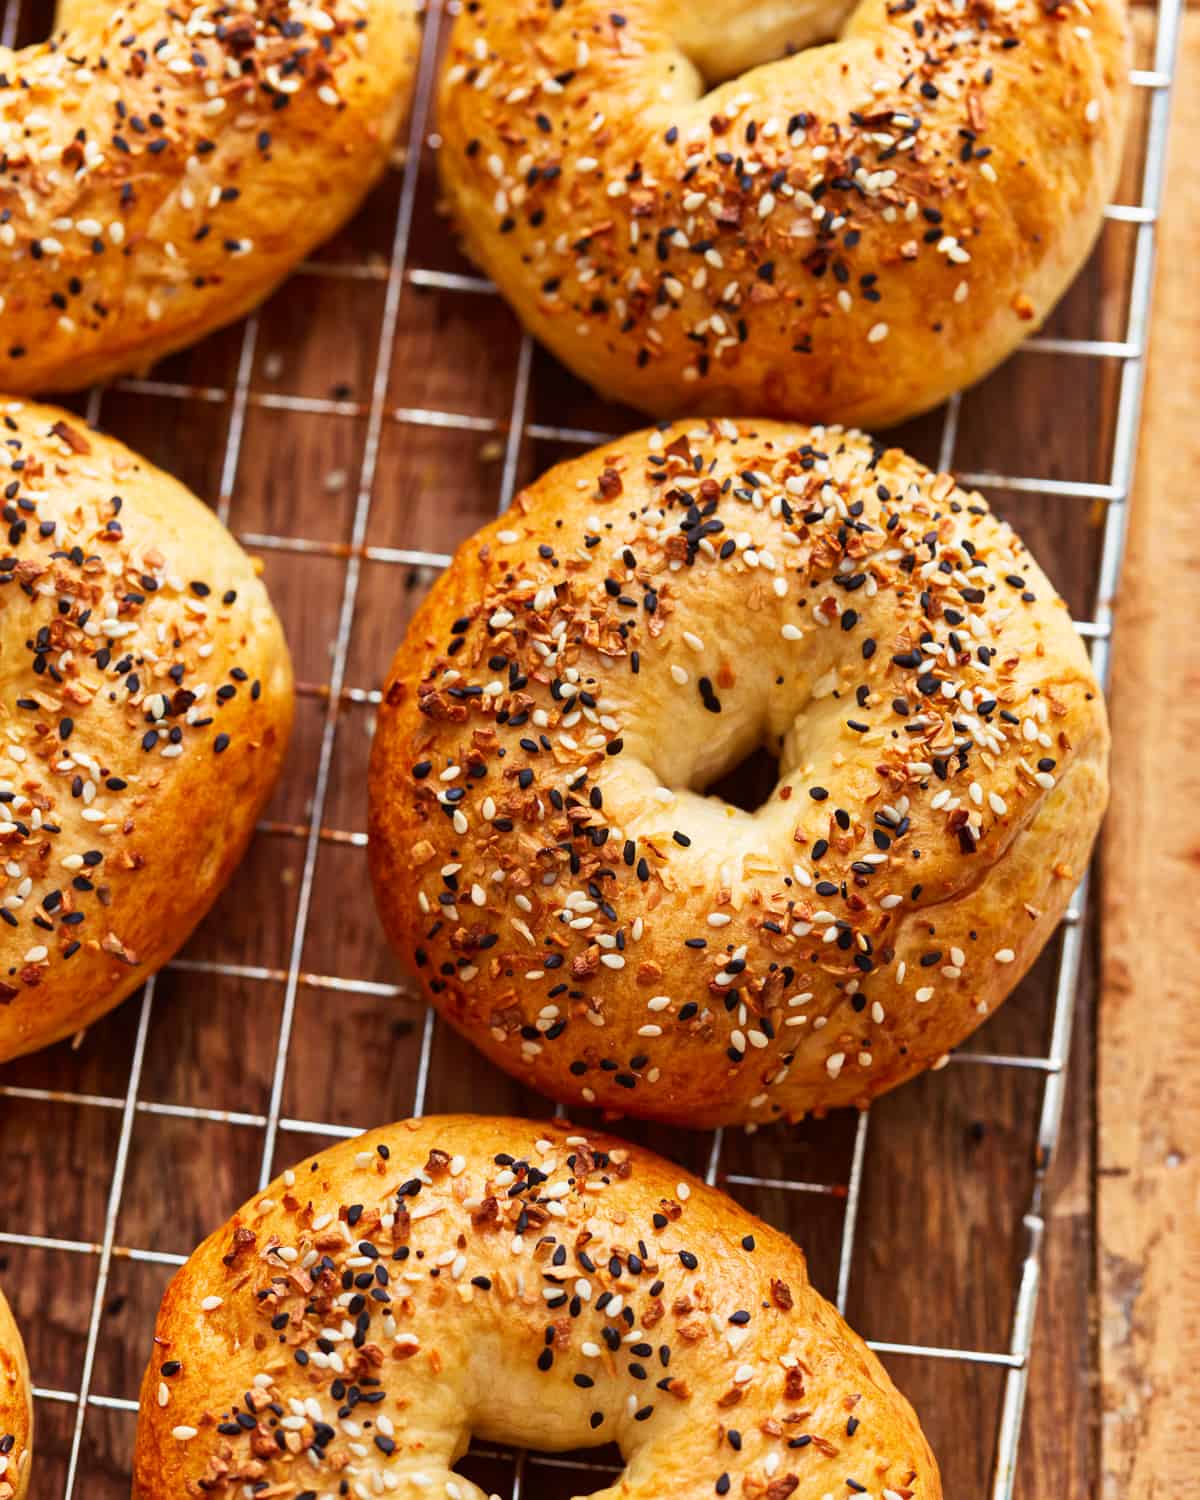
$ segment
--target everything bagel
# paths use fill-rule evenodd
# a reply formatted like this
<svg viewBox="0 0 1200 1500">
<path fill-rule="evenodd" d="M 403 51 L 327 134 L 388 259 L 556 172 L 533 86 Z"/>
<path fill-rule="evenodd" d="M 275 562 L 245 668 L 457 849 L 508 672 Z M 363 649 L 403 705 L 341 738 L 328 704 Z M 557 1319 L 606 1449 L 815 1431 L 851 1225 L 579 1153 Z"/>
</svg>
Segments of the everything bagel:
<svg viewBox="0 0 1200 1500">
<path fill-rule="evenodd" d="M 772 1119 L 868 1100 L 941 1059 L 1002 1002 L 1047 940 L 1083 870 L 1106 800 L 1107 719 L 1088 658 L 1063 603 L 1014 533 L 977 496 L 855 432 L 756 422 L 695 422 L 634 435 L 552 470 L 461 548 L 416 615 L 386 678 L 370 772 L 370 858 L 379 909 L 393 943 L 439 1010 L 501 1066 L 557 1099 L 697 1126 Z M 755 813 L 703 792 L 761 746 L 779 758 L 777 785 Z"/>
<path fill-rule="evenodd" d="M 28 1494 L 32 1462 L 33 1414 L 30 1375 L 21 1336 L 4 1295 L 0 1291 L 0 1500 L 22 1500 Z"/>
<path fill-rule="evenodd" d="M 1127 99 L 1127 36 L 1122 0 L 1043 5 L 1042 0 L 825 0 L 628 0 L 476 0 L 456 20 L 440 88 L 441 173 L 450 208 L 467 246 L 536 336 L 600 392 L 659 415 L 748 413 L 883 426 L 928 408 L 987 372 L 1043 320 L 1088 254 L 1117 171 Z M 790 45 L 810 48 L 776 61 Z"/>
<path fill-rule="evenodd" d="M 133 1490 L 135 1500 L 266 1492 L 306 1500 L 327 1495 L 483 1500 L 483 1490 L 452 1471 L 472 1436 L 553 1451 L 617 1442 L 627 1466 L 622 1477 L 592 1500 L 710 1500 L 714 1496 L 807 1500 L 856 1492 L 880 1500 L 938 1500 L 942 1492 L 934 1461 L 912 1411 L 874 1356 L 808 1282 L 803 1255 L 794 1244 L 725 1197 L 646 1151 L 566 1125 L 473 1117 L 435 1117 L 398 1124 L 337 1145 L 279 1178 L 198 1248 L 166 1291 L 141 1394 Z"/>
<path fill-rule="evenodd" d="M 148 365 L 252 309 L 311 250 L 347 220 L 385 166 L 410 87 L 418 34 L 410 0 L 238 0 L 234 3 L 68 0 L 59 16 L 65 27 L 51 41 L 13 53 L 0 48 L 0 391 L 68 390 Z"/>
<path fill-rule="evenodd" d="M 177 482 L 59 409 L 0 399 L 0 475 L 8 553 L 0 559 L 0 846 L 0 1062 L 70 1035 L 116 1005 L 177 950 L 219 894 L 243 851 L 282 762 L 292 718 L 292 677 L 286 643 L 255 568 L 212 512 Z"/>
</svg>

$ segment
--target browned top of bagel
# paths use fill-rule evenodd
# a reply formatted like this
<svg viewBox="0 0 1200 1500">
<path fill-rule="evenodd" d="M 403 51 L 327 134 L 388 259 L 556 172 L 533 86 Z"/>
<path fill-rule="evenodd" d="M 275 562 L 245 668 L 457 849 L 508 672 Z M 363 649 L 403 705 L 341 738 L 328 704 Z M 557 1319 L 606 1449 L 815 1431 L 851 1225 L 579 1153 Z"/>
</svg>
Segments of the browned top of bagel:
<svg viewBox="0 0 1200 1500">
<path fill-rule="evenodd" d="M 808 1283 L 803 1255 L 793 1243 L 714 1190 L 646 1151 L 566 1124 L 459 1116 L 407 1121 L 337 1145 L 280 1177 L 199 1247 L 165 1294 L 142 1391 L 133 1492 L 136 1500 L 240 1494 L 246 1482 L 293 1500 L 334 1493 L 483 1500 L 483 1492 L 450 1471 L 472 1436 L 559 1451 L 617 1441 L 628 1464 L 623 1479 L 602 1495 L 632 1500 L 707 1500 L 714 1495 L 803 1500 L 862 1493 L 874 1500 L 939 1500 L 936 1466 L 912 1411 L 873 1355 Z"/>
<path fill-rule="evenodd" d="M 282 632 L 253 564 L 208 508 L 176 481 L 61 410 L 0 398 L 0 482 L 8 533 L 0 567 L 0 947 L 0 1061 L 68 1036 L 123 999 L 181 945 L 232 873 L 280 767 L 293 716 L 291 667 Z"/>
<path fill-rule="evenodd" d="M 293 266 L 348 218 L 384 166 L 407 98 L 418 37 L 410 0 L 249 0 L 245 3 L 71 0 L 62 13 L 68 27 L 47 43 L 0 55 L 0 391 L 69 390 L 149 363 L 235 318 L 263 299 Z"/>
<path fill-rule="evenodd" d="M 28 1494 L 32 1461 L 33 1413 L 30 1376 L 20 1332 L 4 1295 L 0 1291 L 0 1500 L 22 1500 Z"/>
<path fill-rule="evenodd" d="M 1081 873 L 1106 800 L 1107 725 L 1097 684 L 1064 604 L 1020 541 L 978 495 L 857 433 L 768 422 L 695 422 L 637 434 L 553 469 L 462 548 L 419 610 L 386 678 L 371 769 L 370 852 L 379 908 L 392 939 L 437 1006 L 497 1062 L 556 1098 L 690 1124 L 762 1120 L 866 1100 L 941 1059 L 1005 997 L 1047 938 Z M 761 745 L 779 757 L 779 781 L 754 814 L 702 792 Z"/>
<path fill-rule="evenodd" d="M 1126 105 L 1127 29 L 1121 0 L 1043 5 L 1040 0 L 833 0 L 822 6 L 810 0 L 626 0 L 483 0 L 461 8 L 440 88 L 441 173 L 465 243 L 535 334 L 600 391 L 659 415 L 741 412 L 882 425 L 927 408 L 987 372 L 1044 318 L 1090 249 L 1117 169 Z M 779 60 L 787 46 L 835 34 L 852 8 L 838 41 Z"/>
</svg>

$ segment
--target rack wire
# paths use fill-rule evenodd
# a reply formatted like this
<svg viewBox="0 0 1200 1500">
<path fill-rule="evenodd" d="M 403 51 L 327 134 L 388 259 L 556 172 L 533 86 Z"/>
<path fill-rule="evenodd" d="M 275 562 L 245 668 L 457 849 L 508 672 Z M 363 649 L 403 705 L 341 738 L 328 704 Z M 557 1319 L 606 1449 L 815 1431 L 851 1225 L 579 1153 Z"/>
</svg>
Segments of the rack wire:
<svg viewBox="0 0 1200 1500">
<path fill-rule="evenodd" d="M 502 512 L 514 495 L 525 441 L 584 447 L 611 437 L 614 432 L 536 422 L 529 415 L 535 351 L 527 334 L 521 338 L 507 419 L 389 403 L 389 380 L 398 351 L 401 298 L 406 287 L 489 299 L 497 294 L 482 277 L 409 265 L 423 144 L 430 135 L 430 106 L 439 40 L 453 0 L 429 0 L 407 150 L 387 262 L 305 264 L 297 276 L 377 283 L 384 295 L 368 402 L 254 390 L 261 318 L 254 314 L 244 321 L 231 385 L 152 378 L 118 382 L 122 393 L 228 408 L 216 509 L 229 521 L 251 412 L 259 408 L 317 417 L 366 417 L 349 544 L 261 531 L 239 533 L 253 551 L 346 558 L 328 681 L 299 687 L 321 713 L 318 751 L 305 823 L 266 825 L 263 832 L 300 840 L 302 855 L 296 913 L 283 965 L 234 963 L 183 955 L 168 970 L 283 988 L 265 1111 L 229 1110 L 143 1098 L 143 1079 L 156 990 L 153 977 L 141 990 L 124 1090 L 107 1094 L 0 1083 L 0 1100 L 66 1106 L 119 1121 L 99 1239 L 77 1239 L 0 1229 L 0 1245 L 94 1259 L 96 1267 L 78 1380 L 72 1389 L 37 1386 L 38 1404 L 71 1411 L 63 1500 L 81 1495 L 85 1424 L 91 1411 L 136 1412 L 137 1402 L 96 1388 L 97 1357 L 114 1264 L 177 1267 L 184 1256 L 117 1242 L 135 1124 L 146 1117 L 218 1124 L 261 1137 L 258 1180 L 264 1186 L 277 1166 L 278 1148 L 293 1136 L 332 1140 L 357 1134 L 355 1125 L 297 1117 L 283 1108 L 298 998 L 307 991 L 390 1000 L 412 999 L 407 985 L 312 971 L 304 966 L 319 855 L 330 844 L 362 850 L 366 834 L 327 826 L 338 734 L 348 708 L 377 705 L 379 692 L 349 681 L 350 643 L 366 564 L 437 572 L 449 562 L 447 553 L 422 547 L 379 546 L 368 541 L 383 440 L 389 424 L 495 437 L 502 444 L 497 503 Z M 1131 81 L 1149 96 L 1136 202 L 1109 206 L 1106 219 L 1133 227 L 1126 326 L 1122 339 L 1034 337 L 1024 349 L 1068 358 L 1109 362 L 1116 368 L 1115 420 L 1108 477 L 1101 482 L 960 471 L 962 481 L 1001 494 L 1037 494 L 1105 506 L 1093 614 L 1078 621 L 1102 684 L 1109 674 L 1114 600 L 1124 547 L 1138 431 L 1171 93 L 1182 0 L 1159 0 L 1151 68 L 1135 70 Z M 1012 1500 L 1042 1271 L 1047 1175 L 1058 1143 L 1067 1089 L 1066 1068 L 1084 953 L 1089 881 L 1085 876 L 1066 912 L 1052 988 L 1048 1045 L 1043 1055 L 959 1051 L 951 1063 L 984 1070 L 1022 1069 L 1040 1080 L 1033 1172 L 1006 1346 L 991 1349 L 872 1340 L 879 1353 L 997 1369 L 1003 1382 L 990 1484 L 991 1500 Z M 836 1255 L 836 1303 L 844 1311 L 849 1296 L 867 1159 L 870 1115 L 862 1112 L 854 1129 L 845 1182 L 830 1183 L 726 1170 L 724 1132 L 709 1138 L 705 1176 L 731 1189 L 764 1189 L 834 1200 L 843 1208 Z M 586 1458 L 490 1452 L 483 1455 L 506 1474 L 510 1500 L 538 1495 L 543 1473 L 589 1474 L 604 1484 L 613 1469 Z M 420 1024 L 412 1113 L 423 1113 L 431 1083 L 437 1018 L 427 1009 Z M 944 408 L 936 451 L 940 469 L 953 469 L 963 398 L 955 396 Z M 31 0 L 7 0 L 0 8 L 0 46 L 13 46 Z M 104 391 L 88 395 L 85 416 L 94 424 L 103 416 Z"/>
</svg>

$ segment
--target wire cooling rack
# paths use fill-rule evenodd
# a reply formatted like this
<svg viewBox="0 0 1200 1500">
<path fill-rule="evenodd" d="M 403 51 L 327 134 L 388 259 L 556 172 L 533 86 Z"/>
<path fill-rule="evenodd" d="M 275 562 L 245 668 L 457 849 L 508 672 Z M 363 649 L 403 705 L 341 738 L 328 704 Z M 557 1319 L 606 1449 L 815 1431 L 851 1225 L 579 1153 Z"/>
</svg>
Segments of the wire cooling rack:
<svg viewBox="0 0 1200 1500">
<path fill-rule="evenodd" d="M 360 776 L 379 676 L 416 595 L 447 562 L 450 547 L 547 462 L 628 428 L 636 419 L 599 405 L 514 329 L 491 287 L 454 258 L 432 211 L 430 106 L 436 58 L 451 6 L 430 0 L 407 152 L 353 234 L 310 262 L 261 313 L 146 378 L 88 394 L 81 410 L 197 484 L 266 567 L 299 660 L 300 726 L 288 773 L 234 890 L 181 956 L 74 1050 L 62 1047 L 0 1073 L 0 1213 L 8 1285 L 31 1336 L 41 1434 L 35 1493 L 65 1500 L 126 1492 L 137 1380 L 163 1284 L 198 1236 L 292 1159 L 384 1119 L 446 1106 L 548 1108 L 487 1073 L 397 978 L 367 915 Z M 787 1137 L 636 1131 L 796 1233 L 809 1248 L 815 1280 L 859 1326 L 895 1301 L 900 1331 L 932 1317 L 937 1335 L 871 1339 L 923 1410 L 937 1448 L 939 1411 L 951 1411 L 940 1446 L 949 1492 L 1014 1496 L 1046 1238 L 1047 1181 L 1069 1097 L 1066 1067 L 1089 946 L 1088 880 L 1077 891 L 1053 948 L 1014 1001 L 935 1078 L 915 1083 L 860 1116 L 807 1124 Z M 1087 532 L 1089 605 L 1069 598 L 1104 682 L 1138 429 L 1180 0 L 1139 15 L 1138 107 L 1122 202 L 1107 209 L 1105 233 L 1125 236 L 1105 262 L 1102 296 L 1082 292 L 993 380 L 897 437 L 944 470 L 969 451 L 1003 457 L 959 470 L 1030 536 L 1050 506 L 1078 507 L 1054 537 Z M 609 1481 L 615 1462 L 485 1450 L 467 1460 L 479 1484 L 517 1500 L 573 1494 Z M 922 1123 L 972 1102 L 1004 1123 L 1005 1159 L 980 1194 L 950 1182 L 963 1160 L 923 1161 Z M 269 454 L 325 422 L 344 434 L 327 452 L 353 455 L 358 468 L 315 474 L 302 456 L 281 480 Z M 1089 477 L 1008 473 L 1007 454 L 1035 458 L 1046 405 L 1057 411 L 1056 444 Z M 0 46 L 45 34 L 42 0 L 8 0 L 0 9 Z M 332 321 L 354 305 L 344 351 L 365 393 L 327 380 Z M 955 1275 L 964 1287 L 983 1277 L 991 1309 L 975 1317 L 955 1302 Z M 272 344 L 300 341 L 301 374 L 284 390 Z M 30 1199 L 30 1185 L 57 1204 L 65 1171 L 79 1181 L 75 1214 Z M 455 364 L 461 400 L 444 402 L 426 364 Z M 367 1036 L 366 1052 L 340 1051 L 332 1017 Z M 913 1198 L 899 1262 L 880 1246 Z M 299 324 L 326 320 L 315 373 Z M 987 434 L 1017 410 L 1034 431 Z M 232 1098 L 258 1090 L 258 1108 L 229 1108 Z M 959 1203 L 974 1204 L 975 1223 L 957 1224 Z M 281 874 L 287 897 L 263 902 Z M 475 499 L 442 506 L 464 486 Z M 51 1152 L 41 1176 L 29 1158 Z M 890 1285 L 872 1300 L 880 1269 Z"/>
</svg>

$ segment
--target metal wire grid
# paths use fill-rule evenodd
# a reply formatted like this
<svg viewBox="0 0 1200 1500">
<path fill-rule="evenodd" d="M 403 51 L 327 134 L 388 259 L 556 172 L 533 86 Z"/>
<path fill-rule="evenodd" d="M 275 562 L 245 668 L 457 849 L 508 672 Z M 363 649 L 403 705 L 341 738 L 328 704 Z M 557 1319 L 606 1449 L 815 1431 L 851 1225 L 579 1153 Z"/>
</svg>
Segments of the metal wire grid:
<svg viewBox="0 0 1200 1500">
<path fill-rule="evenodd" d="M 497 508 L 502 512 L 511 502 L 524 438 L 586 447 L 615 434 L 526 421 L 534 346 L 526 333 L 520 343 L 508 422 L 438 410 L 388 406 L 386 397 L 405 285 L 495 297 L 492 285 L 480 277 L 407 267 L 422 144 L 426 137 L 440 30 L 454 0 L 427 0 L 425 30 L 390 259 L 386 266 L 306 263 L 297 274 L 383 282 L 385 297 L 367 417 L 364 448 L 328 686 L 301 688 L 326 703 L 308 825 L 263 825 L 305 841 L 299 899 L 286 969 L 178 958 L 168 968 L 285 986 L 267 1113 L 218 1110 L 141 1099 L 142 1075 L 156 979 L 144 985 L 124 1095 L 70 1093 L 0 1084 L 0 1099 L 55 1102 L 120 1114 L 120 1129 L 99 1243 L 0 1231 L 0 1243 L 99 1258 L 78 1390 L 34 1389 L 37 1400 L 75 1408 L 63 1500 L 76 1496 L 85 1419 L 89 1408 L 136 1412 L 137 1402 L 95 1391 L 92 1378 L 113 1257 L 139 1263 L 178 1267 L 184 1256 L 115 1244 L 134 1121 L 141 1114 L 261 1129 L 260 1189 L 270 1179 L 279 1133 L 338 1139 L 356 1135 L 359 1129 L 282 1115 L 282 1103 L 297 996 L 301 988 L 385 997 L 407 996 L 404 987 L 302 970 L 319 848 L 326 841 L 365 847 L 366 835 L 324 827 L 340 713 L 346 704 L 375 705 L 380 693 L 346 683 L 351 633 L 364 561 L 440 570 L 451 560 L 446 553 L 365 544 L 382 439 L 386 422 L 505 435 Z M 1106 503 L 1093 618 L 1077 621 L 1102 685 L 1109 676 L 1114 598 L 1123 555 L 1142 398 L 1158 217 L 1163 192 L 1166 143 L 1182 0 L 1159 0 L 1152 69 L 1133 71 L 1132 83 L 1150 96 L 1138 202 L 1108 206 L 1105 219 L 1135 225 L 1126 335 L 1122 341 L 1034 337 L 1026 350 L 1121 362 L 1109 480 L 1100 484 L 960 470 L 964 484 Z M 876 1352 L 996 1367 L 1006 1371 L 991 1490 L 992 1500 L 1012 1500 L 1042 1267 L 1044 1188 L 1062 1117 L 1089 882 L 1085 875 L 1067 910 L 1054 987 L 1049 1047 L 1044 1057 L 960 1052 L 950 1060 L 961 1065 L 1032 1070 L 1043 1077 L 1033 1188 L 1023 1219 L 1027 1246 L 1015 1287 L 1008 1348 L 994 1351 L 872 1341 Z M 255 314 L 246 319 L 232 389 L 149 380 L 119 381 L 122 391 L 230 405 L 217 512 L 228 519 L 250 406 L 316 415 L 360 415 L 359 403 L 250 390 L 259 326 Z M 848 1181 L 832 1184 L 721 1172 L 723 1131 L 713 1132 L 705 1176 L 735 1187 L 785 1190 L 844 1198 L 835 1302 L 844 1310 L 849 1291 L 870 1118 L 864 1112 L 857 1119 Z M 488 1456 L 511 1459 L 510 1500 L 536 1493 L 535 1465 L 608 1476 L 608 1465 L 518 1452 Z M 345 550 L 336 543 L 270 534 L 241 533 L 251 549 L 325 555 Z M 436 1014 L 425 1011 L 412 1112 L 423 1113 L 429 1084 Z M 961 400 L 957 395 L 945 407 L 939 445 L 939 468 L 953 469 Z M 8 0 L 0 19 L 0 46 L 14 45 L 22 0 Z M 86 405 L 89 423 L 99 420 L 103 391 L 93 390 Z"/>
</svg>

